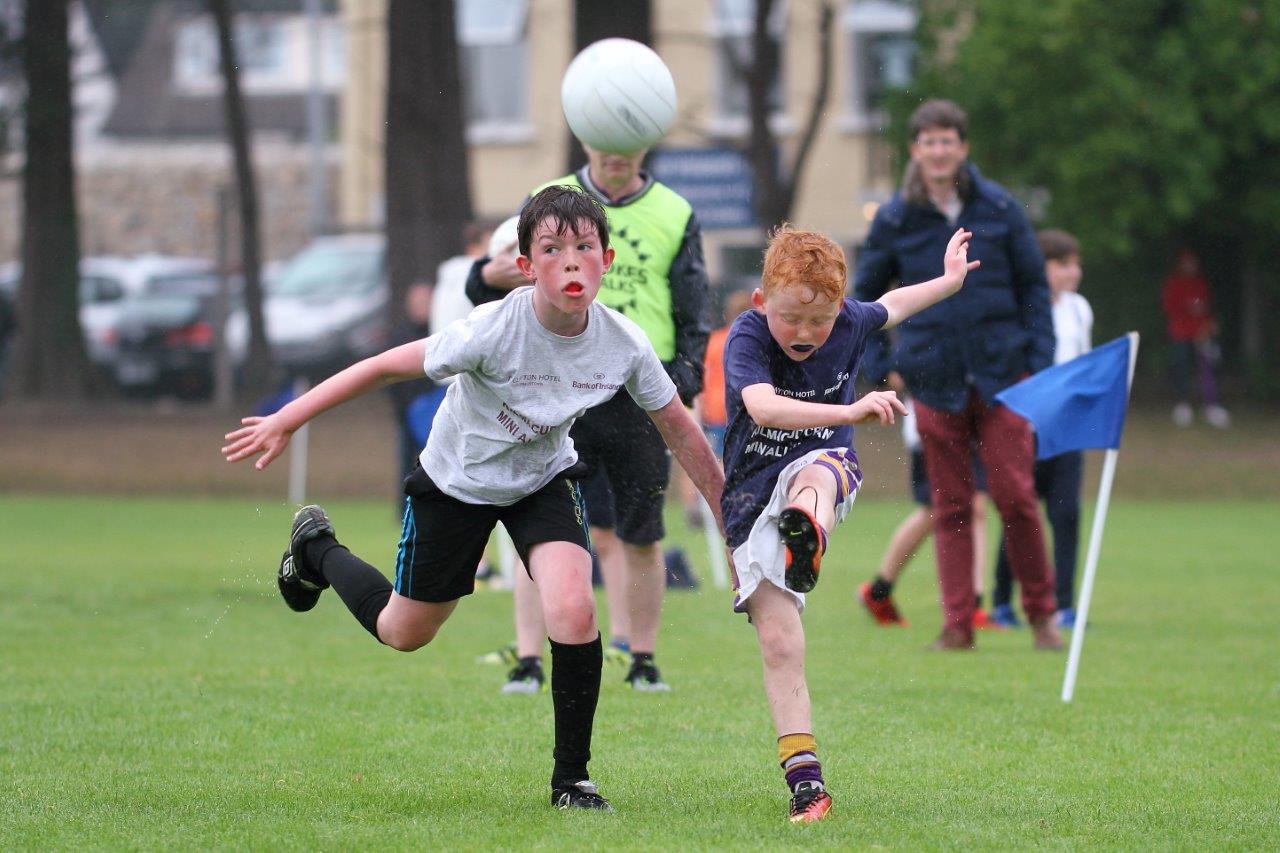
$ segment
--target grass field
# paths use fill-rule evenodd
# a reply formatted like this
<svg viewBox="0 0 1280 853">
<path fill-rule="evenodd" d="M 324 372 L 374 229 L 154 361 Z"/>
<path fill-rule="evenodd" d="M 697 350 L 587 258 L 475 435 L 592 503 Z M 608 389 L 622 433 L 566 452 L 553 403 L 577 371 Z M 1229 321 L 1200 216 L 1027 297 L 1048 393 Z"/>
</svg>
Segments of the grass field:
<svg viewBox="0 0 1280 853">
<path fill-rule="evenodd" d="M 877 629 L 852 605 L 852 589 L 867 576 L 905 503 L 869 499 L 840 530 L 806 617 L 817 734 L 836 808 L 823 825 L 789 826 L 752 631 L 713 589 L 670 594 L 659 658 L 674 693 L 634 696 L 606 669 L 591 770 L 618 810 L 609 816 L 554 813 L 546 803 L 551 743 L 551 698 L 501 696 L 501 671 L 472 661 L 510 638 L 510 596 L 486 591 L 466 601 L 434 645 L 408 656 L 377 647 L 330 592 L 312 614 L 294 615 L 277 599 L 273 574 L 291 514 L 278 502 L 224 499 L 0 497 L 0 846 L 7 848 L 309 848 L 544 847 L 697 848 L 803 846 L 922 848 L 1280 848 L 1280 596 L 1274 502 L 1119 502 L 1113 506 L 1076 699 L 1069 707 L 1058 700 L 1065 656 L 1032 652 L 1028 633 L 982 634 L 975 654 L 926 653 L 940 621 L 930 554 L 913 566 L 900 590 L 912 628 Z M 343 541 L 377 563 L 390 565 L 398 529 L 388 501 L 331 505 Z M 705 546 L 673 523 L 700 567 Z"/>
</svg>

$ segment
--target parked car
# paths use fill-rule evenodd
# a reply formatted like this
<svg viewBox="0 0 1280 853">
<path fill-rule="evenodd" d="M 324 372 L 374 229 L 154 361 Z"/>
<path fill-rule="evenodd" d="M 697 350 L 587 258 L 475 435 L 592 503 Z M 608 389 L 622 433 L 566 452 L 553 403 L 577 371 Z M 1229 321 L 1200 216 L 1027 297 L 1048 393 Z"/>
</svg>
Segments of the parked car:
<svg viewBox="0 0 1280 853">
<path fill-rule="evenodd" d="M 189 399 L 207 398 L 212 392 L 214 383 L 214 356 L 220 279 L 216 274 L 202 272 L 159 276 L 150 280 L 143 292 L 124 300 L 118 322 L 118 351 L 114 366 L 115 383 L 127 394 L 170 394 Z M 239 276 L 229 280 L 229 311 L 240 305 L 242 284 Z"/>
<path fill-rule="evenodd" d="M 79 317 L 87 353 L 91 363 L 110 372 L 118 350 L 118 323 L 123 304 L 127 298 L 143 293 L 154 278 L 170 275 L 212 271 L 212 263 L 201 259 L 148 254 L 133 257 L 113 256 L 94 256 L 82 258 L 79 269 Z M 12 292 L 15 305 L 17 291 L 21 283 L 22 266 L 15 263 L 6 267 L 7 272 L 0 276 L 12 283 L 6 286 Z"/>
<path fill-rule="evenodd" d="M 268 342 L 276 362 L 291 374 L 318 379 L 380 350 L 385 342 L 388 292 L 385 263 L 385 240 L 381 234 L 353 234 L 318 238 L 291 259 L 265 290 L 263 310 Z M 241 308 L 230 317 L 227 341 L 236 363 L 243 362 L 248 340 L 247 313 Z"/>
</svg>

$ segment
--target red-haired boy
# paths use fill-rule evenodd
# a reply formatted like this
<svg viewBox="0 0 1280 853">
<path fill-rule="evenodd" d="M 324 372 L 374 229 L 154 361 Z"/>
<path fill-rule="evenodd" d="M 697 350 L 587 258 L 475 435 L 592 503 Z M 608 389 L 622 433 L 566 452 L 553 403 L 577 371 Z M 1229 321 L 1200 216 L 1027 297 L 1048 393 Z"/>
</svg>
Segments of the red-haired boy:
<svg viewBox="0 0 1280 853">
<path fill-rule="evenodd" d="M 946 248 L 942 277 L 891 291 L 872 304 L 844 298 L 847 269 L 842 249 L 825 236 L 784 227 L 774 233 L 766 250 L 762 286 L 753 293 L 753 308 L 734 322 L 724 351 L 728 421 L 724 456 L 726 480 L 721 504 L 735 580 L 735 611 L 747 613 L 756 629 L 764 664 L 765 691 L 778 735 L 779 758 L 791 793 L 791 822 L 821 821 L 831 807 L 817 754 L 804 669 L 805 644 L 801 618 L 806 593 L 816 584 L 829 530 L 847 515 L 863 478 L 853 446 L 853 424 L 877 420 L 886 425 L 906 410 L 893 391 L 874 391 L 856 400 L 853 379 L 870 333 L 887 328 L 959 291 L 967 272 L 978 265 L 967 258 L 969 232 L 957 230 Z"/>
</svg>

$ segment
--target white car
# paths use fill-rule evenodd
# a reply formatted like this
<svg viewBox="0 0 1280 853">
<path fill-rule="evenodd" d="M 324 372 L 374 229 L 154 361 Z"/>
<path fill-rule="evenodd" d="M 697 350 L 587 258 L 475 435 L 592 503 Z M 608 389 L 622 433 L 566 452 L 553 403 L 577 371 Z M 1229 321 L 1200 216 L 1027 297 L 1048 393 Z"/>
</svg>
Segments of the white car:
<svg viewBox="0 0 1280 853">
<path fill-rule="evenodd" d="M 118 325 L 124 300 L 144 293 L 153 279 L 180 274 L 208 272 L 214 268 L 211 262 L 204 259 L 148 254 L 133 257 L 115 256 L 95 256 L 82 258 L 80 263 L 79 300 L 79 318 L 89 359 L 94 365 L 106 367 L 114 362 L 118 349 Z M 15 300 L 22 273 L 20 264 L 7 264 L 0 272 L 0 279 L 8 283 L 0 286 L 13 292 Z"/>
<path fill-rule="evenodd" d="M 275 361 L 291 373 L 319 378 L 381 350 L 385 342 L 388 289 L 385 266 L 385 238 L 379 234 L 350 234 L 317 238 L 283 266 L 278 275 L 265 289 L 263 310 L 267 337 Z M 246 311 L 239 309 L 228 320 L 227 341 L 234 363 L 242 363 L 247 352 L 248 322 Z"/>
</svg>

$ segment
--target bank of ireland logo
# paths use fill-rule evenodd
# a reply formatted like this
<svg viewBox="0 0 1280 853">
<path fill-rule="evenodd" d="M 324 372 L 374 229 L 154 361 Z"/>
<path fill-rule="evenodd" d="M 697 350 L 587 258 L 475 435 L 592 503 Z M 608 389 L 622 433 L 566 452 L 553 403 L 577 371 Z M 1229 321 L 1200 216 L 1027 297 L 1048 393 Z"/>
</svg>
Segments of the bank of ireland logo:
<svg viewBox="0 0 1280 853">
<path fill-rule="evenodd" d="M 598 381 L 605 379 L 605 374 L 600 372 L 595 373 L 593 378 Z"/>
</svg>

